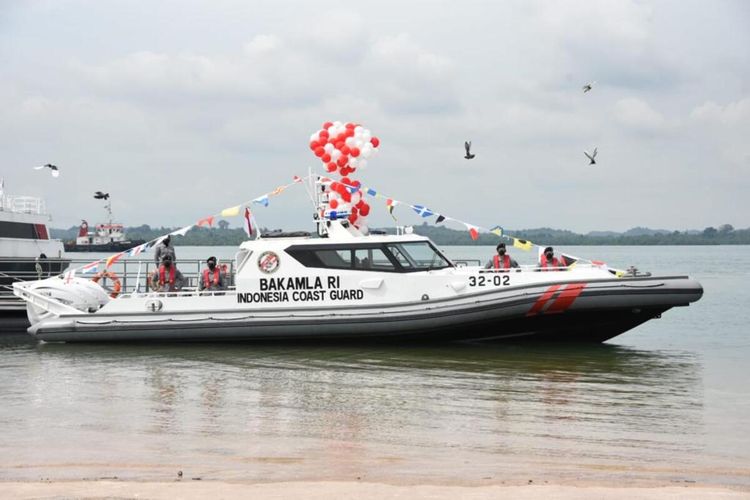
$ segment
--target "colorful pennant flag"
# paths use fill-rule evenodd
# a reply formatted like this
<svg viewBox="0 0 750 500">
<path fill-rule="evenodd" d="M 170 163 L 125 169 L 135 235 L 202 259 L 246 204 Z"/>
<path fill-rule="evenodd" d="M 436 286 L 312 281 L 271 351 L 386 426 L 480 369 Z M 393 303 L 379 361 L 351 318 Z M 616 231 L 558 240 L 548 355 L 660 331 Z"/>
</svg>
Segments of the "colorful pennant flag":
<svg viewBox="0 0 750 500">
<path fill-rule="evenodd" d="M 249 208 L 245 207 L 244 216 L 244 223 L 243 227 L 248 237 L 252 237 L 254 233 L 254 226 L 253 222 L 254 218 L 250 212 Z"/>
<path fill-rule="evenodd" d="M 490 232 L 500 237 L 502 237 L 504 232 L 503 228 L 499 226 L 496 226 L 492 228 L 491 227 Z"/>
<path fill-rule="evenodd" d="M 238 216 L 240 213 L 241 205 L 238 205 L 233 207 L 227 208 L 221 211 L 220 215 L 223 217 L 229 217 Z"/>
<path fill-rule="evenodd" d="M 168 234 L 170 235 L 185 236 L 185 235 L 193 226 L 192 224 L 172 232 Z M 157 244 L 161 242 L 165 237 L 161 237 L 157 242 Z"/>
<path fill-rule="evenodd" d="M 377 196 L 377 191 L 373 189 L 368 187 L 365 192 L 369 195 L 372 196 Z"/>
<path fill-rule="evenodd" d="M 133 257 L 131 256 L 136 256 L 140 254 L 147 249 L 147 243 L 145 243 L 138 246 L 132 248 L 127 251 L 127 255 Z"/>
<path fill-rule="evenodd" d="M 533 245 L 530 241 L 525 240 L 516 238 L 513 238 L 513 247 L 521 249 L 525 251 L 529 251 L 532 249 Z"/>
<path fill-rule="evenodd" d="M 104 267 L 108 268 L 113 264 L 117 262 L 125 253 L 124 252 L 120 252 L 120 253 L 109 256 L 106 261 L 106 266 Z"/>
<path fill-rule="evenodd" d="M 296 183 L 300 183 L 302 182 L 302 178 L 296 175 L 294 175 L 293 178 L 293 182 Z"/>
<path fill-rule="evenodd" d="M 283 186 L 279 186 L 273 190 L 270 194 L 270 195 L 275 196 L 280 194 L 285 190 L 287 186 L 285 185 L 281 185 Z"/>
<path fill-rule="evenodd" d="M 257 198 L 253 200 L 252 199 L 253 203 L 259 204 L 265 207 L 269 207 L 269 199 L 268 195 L 264 195 L 262 196 Z"/>
<path fill-rule="evenodd" d="M 469 231 L 471 237 L 474 241 L 478 240 L 479 237 L 478 228 L 469 224 L 466 224 L 466 226 Z"/>
<path fill-rule="evenodd" d="M 202 225 L 207 225 L 212 228 L 214 220 L 214 216 L 208 216 L 197 221 L 195 225 L 199 227 L 204 226 Z"/>
<path fill-rule="evenodd" d="M 412 208 L 417 214 L 424 218 L 430 217 L 430 216 L 434 215 L 434 212 L 427 208 L 427 207 L 420 205 L 413 205 Z"/>
<path fill-rule="evenodd" d="M 438 216 L 435 222 L 437 224 L 441 223 L 446 220 L 446 217 L 442 215 L 438 215 Z"/>
<path fill-rule="evenodd" d="M 82 266 L 80 270 L 82 274 L 87 274 L 91 272 L 97 272 L 98 270 L 98 266 L 100 261 L 96 261 Z"/>
</svg>

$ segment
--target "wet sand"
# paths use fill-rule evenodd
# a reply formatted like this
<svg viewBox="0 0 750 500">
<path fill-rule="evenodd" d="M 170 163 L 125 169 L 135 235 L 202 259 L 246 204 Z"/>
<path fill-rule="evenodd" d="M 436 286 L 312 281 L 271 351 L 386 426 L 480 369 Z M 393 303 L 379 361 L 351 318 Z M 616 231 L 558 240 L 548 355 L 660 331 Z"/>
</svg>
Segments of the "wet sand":
<svg viewBox="0 0 750 500">
<path fill-rule="evenodd" d="M 608 486 L 536 485 L 447 486 L 443 485 L 396 485 L 360 482 L 306 482 L 250 483 L 215 481 L 142 482 L 105 480 L 101 481 L 11 482 L 0 482 L 0 498 L 44 498 L 51 497 L 96 498 L 109 497 L 116 498 L 183 499 L 224 498 L 305 499 L 356 498 L 362 500 L 400 498 L 416 499 L 457 498 L 468 500 L 481 500 L 499 498 L 559 500 L 596 499 L 685 499 L 731 499 L 750 498 L 750 490 L 695 486 L 618 487 Z"/>
</svg>

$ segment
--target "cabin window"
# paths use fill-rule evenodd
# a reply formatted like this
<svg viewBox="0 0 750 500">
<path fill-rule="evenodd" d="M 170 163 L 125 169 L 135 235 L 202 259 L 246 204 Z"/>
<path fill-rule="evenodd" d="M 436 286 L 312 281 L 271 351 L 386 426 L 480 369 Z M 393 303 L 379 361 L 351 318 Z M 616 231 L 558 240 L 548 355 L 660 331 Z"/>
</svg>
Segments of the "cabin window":
<svg viewBox="0 0 750 500">
<path fill-rule="evenodd" d="M 428 242 L 408 242 L 404 243 L 389 244 L 388 249 L 396 258 L 401 266 L 406 269 L 417 270 L 428 270 L 441 269 L 452 266 L 450 262 Z"/>
<path fill-rule="evenodd" d="M 375 243 L 341 244 L 333 245 L 294 245 L 287 248 L 286 252 L 304 266 L 310 268 L 351 269 L 366 271 L 393 272 L 411 272 L 452 267 L 454 265 L 427 241 L 391 244 Z"/>
<path fill-rule="evenodd" d="M 394 271 L 394 266 L 385 253 L 381 248 L 361 248 L 354 250 L 355 254 L 354 265 L 354 269 L 385 271 Z"/>
<path fill-rule="evenodd" d="M 0 224 L 0 237 L 8 238 L 31 239 L 48 239 L 41 236 L 46 236 L 46 226 L 44 229 L 44 233 L 40 235 L 40 229 L 36 226 L 40 226 L 44 227 L 44 225 L 37 225 L 28 223 L 24 223 L 7 221 L 2 221 Z"/>
</svg>

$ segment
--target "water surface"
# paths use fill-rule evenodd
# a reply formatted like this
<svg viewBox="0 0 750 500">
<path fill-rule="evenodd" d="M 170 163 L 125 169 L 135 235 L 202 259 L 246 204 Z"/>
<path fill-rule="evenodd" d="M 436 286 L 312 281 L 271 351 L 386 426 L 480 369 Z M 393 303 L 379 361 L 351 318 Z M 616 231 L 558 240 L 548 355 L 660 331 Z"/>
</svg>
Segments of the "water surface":
<svg viewBox="0 0 750 500">
<path fill-rule="evenodd" d="M 178 469 L 199 478 L 264 480 L 333 479 L 452 482 L 573 480 L 684 481 L 750 485 L 750 434 L 745 430 L 750 413 L 748 312 L 749 247 L 567 247 L 570 253 L 603 260 L 621 268 L 635 263 L 640 269 L 695 276 L 705 286 L 706 296 L 693 306 L 671 310 L 662 317 L 601 345 L 515 344 L 490 346 L 452 345 L 420 346 L 318 346 L 231 344 L 149 345 L 37 345 L 17 336 L 0 337 L 0 479 L 79 478 L 172 478 Z M 446 247 L 449 256 L 487 258 L 492 249 L 477 247 Z M 201 257 L 208 249 L 178 247 L 178 257 Z M 209 252 L 228 258 L 234 250 L 219 248 Z M 525 262 L 520 250 L 513 255 Z"/>
</svg>

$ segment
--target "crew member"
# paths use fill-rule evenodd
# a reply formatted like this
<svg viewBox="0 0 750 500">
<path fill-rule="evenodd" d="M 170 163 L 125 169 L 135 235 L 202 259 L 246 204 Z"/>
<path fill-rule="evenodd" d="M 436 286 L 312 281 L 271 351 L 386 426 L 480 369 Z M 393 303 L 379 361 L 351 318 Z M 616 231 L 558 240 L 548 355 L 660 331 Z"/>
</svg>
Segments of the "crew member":
<svg viewBox="0 0 750 500">
<path fill-rule="evenodd" d="M 174 247 L 169 243 L 171 243 L 171 239 L 169 235 L 168 235 L 155 247 L 154 252 L 155 263 L 158 267 L 162 261 L 163 256 L 167 255 L 167 254 L 171 255 L 173 264 L 176 260 L 176 255 Z"/>
<path fill-rule="evenodd" d="M 506 253 L 506 244 L 502 242 L 496 246 L 497 254 L 492 257 L 485 266 L 485 269 L 503 269 L 518 268 L 519 264 Z"/>
<path fill-rule="evenodd" d="M 162 262 L 158 269 L 154 271 L 151 277 L 151 283 L 153 291 L 169 292 L 180 291 L 184 284 L 184 277 L 174 264 L 171 254 L 167 254 L 162 257 Z"/>
<path fill-rule="evenodd" d="M 552 247 L 546 247 L 540 259 L 539 267 L 544 271 L 559 271 L 563 270 L 566 266 L 565 261 L 563 257 L 558 258 L 554 256 L 554 252 Z"/>
<path fill-rule="evenodd" d="M 203 269 L 199 285 L 199 290 L 215 291 L 224 290 L 226 289 L 226 285 L 224 276 L 217 264 L 217 260 L 215 256 L 212 256 L 207 259 L 207 268 Z"/>
</svg>

